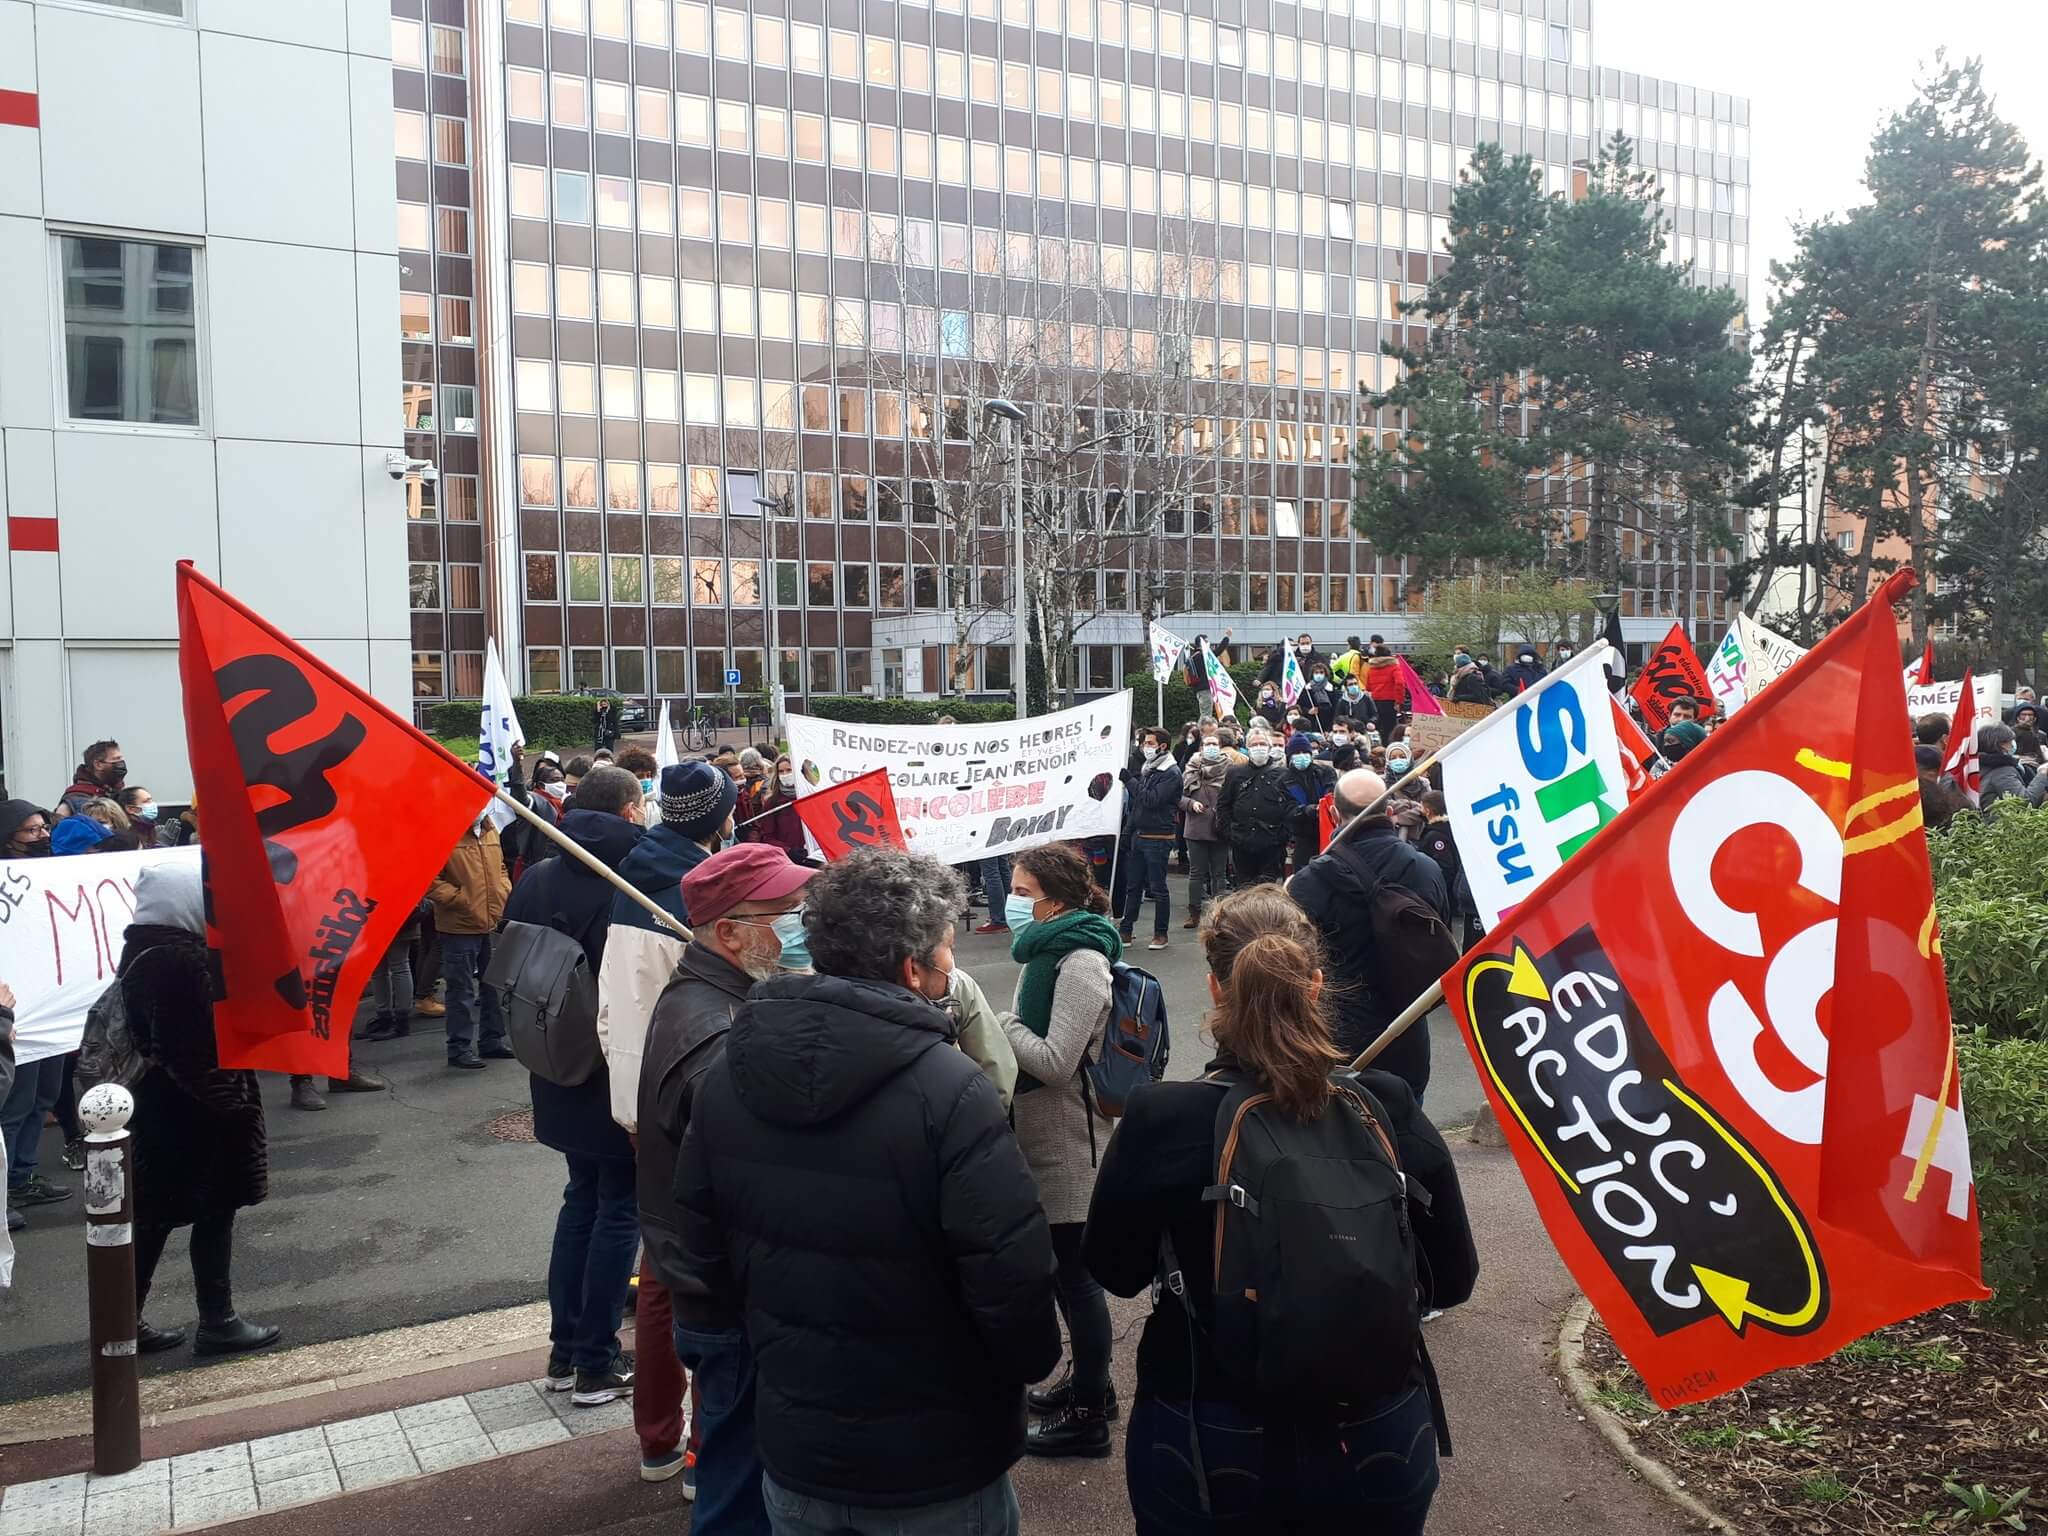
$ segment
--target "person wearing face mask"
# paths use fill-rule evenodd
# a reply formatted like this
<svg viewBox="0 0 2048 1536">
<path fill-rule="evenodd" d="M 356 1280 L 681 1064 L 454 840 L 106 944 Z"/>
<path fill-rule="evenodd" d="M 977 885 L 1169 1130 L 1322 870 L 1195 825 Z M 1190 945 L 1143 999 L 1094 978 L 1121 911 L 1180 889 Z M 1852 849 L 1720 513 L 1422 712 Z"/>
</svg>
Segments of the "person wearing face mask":
<svg viewBox="0 0 2048 1536">
<path fill-rule="evenodd" d="M 753 1390 L 761 1493 L 774 1532 L 967 1531 L 1014 1536 L 1022 1520 L 1008 1473 L 1024 1446 L 1024 1387 L 1056 1366 L 1061 1351 L 1053 1301 L 1054 1255 L 1038 1190 L 987 1077 L 953 1045 L 953 1019 L 940 1004 L 952 986 L 954 921 L 965 900 L 959 875 L 933 859 L 892 849 L 863 849 L 831 862 L 803 890 L 814 975 L 779 975 L 756 984 L 733 1016 L 722 1055 L 696 1083 L 674 1186 L 691 1289 L 677 1288 L 678 1305 L 720 1307 L 738 1319 L 746 1350 L 730 1400 Z M 706 1439 L 698 1509 L 711 1498 L 713 1445 Z"/>
<path fill-rule="evenodd" d="M 1072 1368 L 1061 1380 L 1031 1395 L 1031 1408 L 1046 1417 L 1026 1438 L 1027 1454 L 1108 1456 L 1108 1423 L 1117 1411 L 1109 1376 L 1111 1333 L 1106 1301 L 1080 1260 L 1080 1239 L 1096 1167 L 1112 1126 L 1097 1115 L 1080 1077 L 1084 1059 L 1100 1040 L 1111 1002 L 1112 965 L 1122 956 L 1122 941 L 1104 915 L 1108 904 L 1085 859 L 1068 844 L 1049 844 L 1016 855 L 1009 902 L 1013 957 L 1022 967 L 1011 1011 L 1001 1024 L 1018 1061 L 1021 1076 L 1012 1114 L 1018 1142 L 1038 1187 L 1058 1266 L 1054 1284 L 1072 1343 Z"/>
<path fill-rule="evenodd" d="M 610 1072 L 602 1059 L 586 1080 L 571 1088 L 530 1073 L 535 1139 L 564 1156 L 569 1175 L 557 1221 L 549 1267 L 550 1353 L 546 1370 L 547 1391 L 570 1391 L 577 1407 L 609 1402 L 631 1389 L 632 1370 L 619 1356 L 615 1340 L 638 1242 L 634 1155 L 628 1135 L 613 1119 Z M 532 865 L 512 888 L 504 919 L 552 928 L 578 941 L 593 975 L 602 977 L 615 892 L 612 884 L 577 860 L 564 855 Z M 595 767 L 578 784 L 575 808 L 562 819 L 561 831 L 603 865 L 617 871 L 642 838 L 643 800 L 637 778 L 614 765 Z"/>
<path fill-rule="evenodd" d="M 781 850 L 792 862 L 807 863 L 807 851 L 803 825 L 796 811 L 797 775 L 787 753 L 776 757 L 770 771 L 742 790 L 736 810 L 737 835 L 742 841 L 763 843 Z"/>
<path fill-rule="evenodd" d="M 1246 761 L 1242 754 L 1223 746 L 1219 730 L 1212 725 L 1204 728 L 1200 750 L 1189 760 L 1182 773 L 1181 807 L 1191 869 L 1188 892 L 1189 913 L 1182 926 L 1187 929 L 1197 928 L 1205 903 L 1222 895 L 1227 888 L 1228 846 L 1218 835 L 1219 800 L 1230 768 Z"/>
<path fill-rule="evenodd" d="M 1314 731 L 1322 734 L 1331 730 L 1338 712 L 1338 693 L 1334 691 L 1328 667 L 1319 663 L 1314 670 L 1308 673 L 1308 685 L 1296 704 L 1304 711 Z"/>
<path fill-rule="evenodd" d="M 677 1163 L 697 1087 L 724 1054 L 727 1031 L 754 982 L 808 964 L 803 925 L 804 887 L 816 873 L 765 844 L 748 842 L 697 861 L 681 879 L 680 898 L 694 930 L 652 1012 L 634 1092 L 637 1182 L 643 1249 L 635 1312 L 635 1424 L 642 1447 L 642 1480 L 659 1481 L 681 1473 L 699 1528 L 710 1532 L 767 1529 L 759 1494 L 760 1460 L 754 1444 L 751 1369 L 738 1313 L 712 1295 L 692 1269 L 675 1195 Z M 681 1447 L 685 1355 L 693 1368 L 690 1448 Z"/>
<path fill-rule="evenodd" d="M 492 939 L 512 888 L 495 824 L 486 815 L 460 836 L 427 893 L 441 945 L 442 972 L 446 985 L 445 1029 L 448 1067 L 480 1070 L 489 1059 L 512 1060 L 495 990 L 485 987 L 479 1004 L 479 982 L 488 968 Z"/>
<path fill-rule="evenodd" d="M 1319 805 L 1330 792 L 1334 775 L 1326 764 L 1316 762 L 1313 744 L 1308 736 L 1296 733 L 1287 743 L 1287 763 L 1281 777 L 1282 784 L 1291 800 L 1288 821 L 1292 844 L 1292 866 L 1299 871 L 1320 851 Z"/>
<path fill-rule="evenodd" d="M 1490 705 L 1495 694 L 1508 691 L 1509 687 L 1502 675 L 1473 655 L 1467 646 L 1459 645 L 1454 652 L 1448 692 L 1453 702 Z"/>
<path fill-rule="evenodd" d="M 1126 789 L 1126 808 L 1130 820 L 1131 844 L 1124 866 L 1124 889 L 1121 916 L 1121 939 L 1131 944 L 1139 909 L 1148 895 L 1153 902 L 1154 932 L 1149 948 L 1156 951 L 1168 948 L 1171 902 L 1166 876 L 1183 785 L 1178 767 L 1169 750 L 1166 731 L 1148 726 L 1140 735 L 1140 770 Z"/>
<path fill-rule="evenodd" d="M 1282 781 L 1286 766 L 1284 755 L 1276 752 L 1271 734 L 1256 726 L 1247 736 L 1246 763 L 1231 767 L 1218 800 L 1217 835 L 1230 846 L 1233 869 L 1233 889 L 1281 878 L 1290 842 L 1291 816 L 1296 804 Z"/>
<path fill-rule="evenodd" d="M 1566 665 L 1574 654 L 1574 645 L 1568 641 L 1561 641 L 1554 647 L 1548 671 L 1553 672 L 1558 671 Z"/>
<path fill-rule="evenodd" d="M 50 856 L 50 831 L 47 813 L 25 800 L 16 799 L 0 803 L 0 855 L 9 858 L 37 858 Z"/>
<path fill-rule="evenodd" d="M 1361 751 L 1365 744 L 1364 724 L 1351 716 L 1340 716 L 1335 722 L 1324 749 L 1323 759 L 1334 773 L 1340 774 L 1362 765 Z"/>
<path fill-rule="evenodd" d="M 74 780 L 61 797 L 60 805 L 66 813 L 77 813 L 91 800 L 116 795 L 126 782 L 127 768 L 119 743 L 110 740 L 92 742 L 81 755 L 81 764 L 74 772 Z"/>
<path fill-rule="evenodd" d="M 1263 719 L 1270 728 L 1284 728 L 1287 717 L 1287 707 L 1280 697 L 1277 684 L 1261 683 L 1254 711 L 1255 715 Z"/>
</svg>

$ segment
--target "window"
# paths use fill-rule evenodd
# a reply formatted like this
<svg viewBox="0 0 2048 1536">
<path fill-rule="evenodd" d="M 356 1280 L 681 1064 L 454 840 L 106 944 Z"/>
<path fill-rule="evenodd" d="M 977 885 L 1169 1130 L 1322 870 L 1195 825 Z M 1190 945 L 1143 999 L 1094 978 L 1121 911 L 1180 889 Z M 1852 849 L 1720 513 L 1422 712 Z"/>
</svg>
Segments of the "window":
<svg viewBox="0 0 2048 1536">
<path fill-rule="evenodd" d="M 422 161 L 426 160 L 426 118 L 421 113 L 397 109 L 393 114 L 396 152 L 397 158 Z"/>
<path fill-rule="evenodd" d="M 431 28 L 432 68 L 435 73 L 459 77 L 466 73 L 466 67 L 462 33 L 454 27 L 435 26 Z"/>
<path fill-rule="evenodd" d="M 436 117 L 434 121 L 434 157 L 437 164 L 464 165 L 468 164 L 466 124 L 463 119 L 450 117 Z"/>
<path fill-rule="evenodd" d="M 71 419 L 197 427 L 200 418 L 195 249 L 191 246 L 61 235 L 67 409 Z"/>
<path fill-rule="evenodd" d="M 536 693 L 560 693 L 562 689 L 562 654 L 560 648 L 529 648 L 527 666 L 529 689 Z"/>
<path fill-rule="evenodd" d="M 553 602 L 559 599 L 557 569 L 557 557 L 551 554 L 527 554 L 525 558 L 525 590 L 528 601 Z"/>
<path fill-rule="evenodd" d="M 590 178 L 585 173 L 556 170 L 555 175 L 555 200 L 557 222 L 588 225 L 591 221 Z"/>
<path fill-rule="evenodd" d="M 443 430 L 465 434 L 473 434 L 477 431 L 476 412 L 476 391 L 473 385 L 443 384 L 441 388 Z"/>
<path fill-rule="evenodd" d="M 391 24 L 391 51 L 393 65 L 416 69 L 424 67 L 425 58 L 422 25 L 419 21 L 394 19 Z"/>
<path fill-rule="evenodd" d="M 412 562 L 409 566 L 409 591 L 410 607 L 415 610 L 432 610 L 441 608 L 440 566 L 434 562 Z"/>
<path fill-rule="evenodd" d="M 567 557 L 569 576 L 569 601 L 596 603 L 601 600 L 601 556 L 594 554 L 571 554 Z"/>
</svg>

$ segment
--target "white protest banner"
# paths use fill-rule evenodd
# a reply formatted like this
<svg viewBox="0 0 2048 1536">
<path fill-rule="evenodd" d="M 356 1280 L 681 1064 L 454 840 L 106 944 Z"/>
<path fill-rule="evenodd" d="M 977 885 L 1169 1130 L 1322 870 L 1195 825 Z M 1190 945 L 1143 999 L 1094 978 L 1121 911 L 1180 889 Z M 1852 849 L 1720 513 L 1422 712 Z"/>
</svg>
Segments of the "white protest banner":
<svg viewBox="0 0 2048 1536">
<path fill-rule="evenodd" d="M 1719 645 L 1706 661 L 1706 675 L 1714 698 L 1728 718 L 1733 716 L 1751 695 L 1748 679 L 1748 666 L 1741 620 L 1739 615 Z"/>
<path fill-rule="evenodd" d="M 1627 806 L 1627 790 L 1606 683 L 1604 642 L 1572 659 L 1458 737 L 1439 756 L 1450 822 L 1478 913 L 1489 930 Z"/>
<path fill-rule="evenodd" d="M 1953 720 L 1962 698 L 1963 679 L 1907 686 L 1908 717 L 1912 722 L 1932 713 L 1946 714 Z M 1974 719 L 1979 726 L 1999 720 L 2002 712 L 2002 673 L 1989 673 L 1974 678 Z"/>
<path fill-rule="evenodd" d="M 1163 684 L 1170 680 L 1174 667 L 1187 648 L 1187 642 L 1154 621 L 1148 626 L 1152 668 L 1156 683 Z"/>
<path fill-rule="evenodd" d="M 680 760 L 676 750 L 669 714 L 669 700 L 663 699 L 660 706 L 655 747 L 657 791 L 661 779 L 668 767 L 676 765 Z"/>
<path fill-rule="evenodd" d="M 1127 764 L 1131 735 L 1131 694 L 1121 691 L 1061 712 L 1015 721 L 949 726 L 860 725 L 793 714 L 786 719 L 790 754 L 797 769 L 800 795 L 847 781 L 881 766 L 888 769 L 897 812 L 909 849 L 956 865 L 1057 841 L 1119 833 L 1122 807 L 1121 771 Z"/>
<path fill-rule="evenodd" d="M 1228 671 L 1216 658 L 1205 639 L 1202 643 L 1202 656 L 1214 713 L 1218 719 L 1235 718 L 1237 695 L 1234 681 Z"/>
<path fill-rule="evenodd" d="M 1747 671 L 1748 695 L 1753 699 L 1770 683 L 1783 674 L 1808 653 L 1806 649 L 1741 613 L 1737 620 Z"/>
<path fill-rule="evenodd" d="M 481 772 L 501 788 L 507 783 L 513 748 L 524 748 L 525 740 L 497 654 L 494 641 L 488 638 L 480 723 L 478 764 Z M 518 814 L 501 800 L 493 799 L 485 812 L 501 833 Z"/>
<path fill-rule="evenodd" d="M 158 864 L 200 859 L 198 847 L 6 861 L 0 864 L 0 974 L 16 992 L 16 1051 L 21 1065 L 77 1049 L 88 1009 L 115 975 L 128 925 L 133 921 L 136 882 L 142 870 Z"/>
</svg>

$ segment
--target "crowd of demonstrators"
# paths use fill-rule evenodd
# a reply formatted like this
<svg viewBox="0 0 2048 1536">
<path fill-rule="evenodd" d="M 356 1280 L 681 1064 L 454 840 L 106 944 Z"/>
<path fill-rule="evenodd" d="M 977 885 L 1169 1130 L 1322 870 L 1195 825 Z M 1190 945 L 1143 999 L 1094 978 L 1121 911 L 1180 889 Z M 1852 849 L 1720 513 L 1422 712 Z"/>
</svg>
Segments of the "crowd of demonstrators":
<svg viewBox="0 0 2048 1536">
<path fill-rule="evenodd" d="M 805 863 L 808 857 L 805 830 L 795 808 L 798 797 L 797 775 L 792 758 L 786 753 L 776 755 L 771 764 L 764 759 L 765 772 L 739 792 L 737 835 L 741 841 L 754 842 L 780 849 L 792 862 Z"/>
</svg>

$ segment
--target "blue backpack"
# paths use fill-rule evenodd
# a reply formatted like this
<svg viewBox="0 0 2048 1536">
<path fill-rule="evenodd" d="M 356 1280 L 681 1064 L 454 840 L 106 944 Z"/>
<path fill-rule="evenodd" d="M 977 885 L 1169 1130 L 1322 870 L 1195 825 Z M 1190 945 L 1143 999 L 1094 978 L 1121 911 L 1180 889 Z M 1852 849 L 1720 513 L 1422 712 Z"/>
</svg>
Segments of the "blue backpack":
<svg viewBox="0 0 2048 1536">
<path fill-rule="evenodd" d="M 1101 1048 L 1083 1064 L 1083 1077 L 1093 1108 L 1111 1119 L 1124 1114 L 1131 1095 L 1143 1084 L 1162 1079 L 1168 1067 L 1170 1038 L 1162 988 L 1151 972 L 1119 962 L 1112 964 L 1112 999 Z"/>
</svg>

